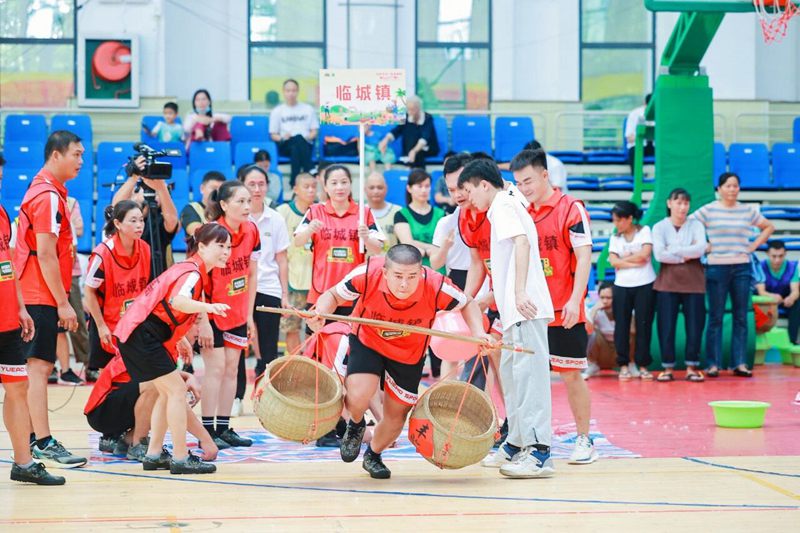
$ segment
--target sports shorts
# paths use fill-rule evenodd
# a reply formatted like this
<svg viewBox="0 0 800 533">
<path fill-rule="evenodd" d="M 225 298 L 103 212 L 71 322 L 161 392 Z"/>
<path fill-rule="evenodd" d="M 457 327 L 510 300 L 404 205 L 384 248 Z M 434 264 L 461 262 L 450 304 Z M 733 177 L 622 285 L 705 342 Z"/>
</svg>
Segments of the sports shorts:
<svg viewBox="0 0 800 533">
<path fill-rule="evenodd" d="M 222 348 L 241 349 L 239 350 L 247 349 L 248 345 L 247 325 L 242 325 L 225 330 L 220 330 L 213 319 L 210 321 L 213 333 L 214 348 Z"/>
<path fill-rule="evenodd" d="M 135 424 L 135 405 L 140 395 L 139 384 L 134 381 L 118 384 L 118 388 L 111 391 L 106 397 L 103 402 L 87 415 L 87 421 L 94 430 L 106 435 L 119 435 L 133 428 Z"/>
<path fill-rule="evenodd" d="M 134 382 L 144 383 L 168 374 L 176 370 L 176 364 L 163 344 L 171 338 L 172 332 L 166 323 L 151 315 L 131 332 L 127 342 L 118 342 L 118 347 L 129 374 Z"/>
<path fill-rule="evenodd" d="M 381 386 L 387 395 L 403 405 L 412 406 L 417 403 L 419 386 L 426 357 L 421 357 L 419 362 L 415 364 L 406 364 L 395 361 L 362 344 L 356 335 L 349 335 L 349 341 L 350 350 L 347 360 L 347 375 L 367 373 L 379 376 L 381 380 Z"/>
<path fill-rule="evenodd" d="M 568 330 L 562 326 L 548 327 L 548 341 L 550 352 L 551 369 L 558 372 L 587 369 L 587 355 L 588 337 L 584 323 L 579 323 Z"/>
<path fill-rule="evenodd" d="M 26 307 L 35 325 L 35 333 L 34 337 L 30 342 L 26 344 L 26 358 L 37 358 L 54 364 L 56 360 L 56 354 L 58 327 L 58 316 L 56 307 L 47 305 L 27 305 Z"/>
<path fill-rule="evenodd" d="M 25 355 L 25 344 L 22 340 L 21 335 L 21 328 L 0 333 L 0 383 L 8 383 L 19 382 L 27 380 L 27 373 Z"/>
</svg>

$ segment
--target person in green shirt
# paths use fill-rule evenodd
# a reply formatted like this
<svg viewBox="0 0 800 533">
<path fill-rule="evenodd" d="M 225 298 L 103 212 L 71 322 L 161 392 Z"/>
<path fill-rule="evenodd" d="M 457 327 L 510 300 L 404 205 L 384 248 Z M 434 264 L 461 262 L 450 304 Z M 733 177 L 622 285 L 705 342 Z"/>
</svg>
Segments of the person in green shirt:
<svg viewBox="0 0 800 533">
<path fill-rule="evenodd" d="M 394 231 L 400 243 L 413 245 L 419 249 L 423 256 L 423 266 L 430 266 L 430 255 L 438 249 L 432 244 L 434 231 L 438 222 L 445 214 L 441 208 L 432 206 L 430 202 L 431 176 L 423 170 L 418 169 L 412 171 L 409 175 L 406 190 L 406 198 L 407 206 L 396 213 L 394 221 Z"/>
<path fill-rule="evenodd" d="M 768 242 L 767 259 L 762 261 L 761 265 L 765 278 L 764 282 L 755 284 L 759 295 L 772 297 L 779 305 L 787 311 L 788 317 L 788 328 L 790 340 L 793 344 L 798 344 L 798 331 L 800 327 L 800 269 L 797 261 L 786 260 L 786 247 L 784 242 L 780 240 L 772 240 Z"/>
</svg>

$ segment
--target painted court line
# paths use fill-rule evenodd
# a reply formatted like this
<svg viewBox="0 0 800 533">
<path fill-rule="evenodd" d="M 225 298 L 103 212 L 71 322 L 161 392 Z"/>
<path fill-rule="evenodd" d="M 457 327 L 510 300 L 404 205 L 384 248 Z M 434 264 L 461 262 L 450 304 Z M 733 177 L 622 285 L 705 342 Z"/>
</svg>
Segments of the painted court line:
<svg viewBox="0 0 800 533">
<path fill-rule="evenodd" d="M 800 478 L 800 474 L 794 474 L 760 470 L 750 469 L 706 461 L 701 459 L 690 457 L 683 457 L 683 459 L 689 461 L 708 466 L 742 472 L 770 475 L 794 478 Z"/>
</svg>

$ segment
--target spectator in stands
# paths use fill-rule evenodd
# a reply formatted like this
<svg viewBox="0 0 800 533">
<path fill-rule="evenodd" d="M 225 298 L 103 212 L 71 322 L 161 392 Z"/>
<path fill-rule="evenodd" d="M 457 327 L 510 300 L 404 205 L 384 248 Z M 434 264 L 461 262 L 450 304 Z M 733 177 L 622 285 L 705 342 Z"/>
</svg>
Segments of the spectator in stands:
<svg viewBox="0 0 800 533">
<path fill-rule="evenodd" d="M 620 368 L 619 379 L 623 381 L 631 380 L 632 374 L 627 366 L 630 360 L 630 324 L 634 317 L 637 334 L 634 358 L 642 380 L 652 380 L 653 376 L 646 368 L 652 363 L 650 347 L 655 298 L 653 287 L 656 275 L 651 262 L 653 244 L 651 228 L 637 224 L 643 213 L 633 202 L 624 201 L 616 203 L 612 209 L 612 221 L 617 231 L 609 240 L 609 263 L 617 270 L 613 288 L 613 311 L 616 321 L 614 340 L 617 353 L 617 362 Z"/>
<path fill-rule="evenodd" d="M 651 94 L 646 94 L 644 101 L 644 105 L 638 107 L 632 110 L 627 117 L 625 124 L 625 134 L 626 148 L 628 152 L 628 158 L 632 174 L 634 173 L 634 151 L 636 135 L 636 129 L 639 124 L 645 124 L 645 110 L 651 98 Z M 646 140 L 644 146 L 644 156 L 654 156 L 655 152 L 654 143 L 650 140 Z"/>
<path fill-rule="evenodd" d="M 293 308 L 301 309 L 305 307 L 311 282 L 312 268 L 312 254 L 309 243 L 303 246 L 295 246 L 291 241 L 287 251 L 288 271 L 288 293 L 289 303 Z M 289 235 L 293 235 L 311 205 L 315 203 L 317 194 L 317 179 L 309 174 L 302 173 L 297 176 L 293 190 L 293 198 L 288 202 L 277 207 L 276 211 L 284 218 Z M 295 315 L 286 315 L 281 318 L 281 331 L 286 335 L 286 353 L 294 353 L 300 344 L 300 336 L 303 325 L 302 319 Z"/>
<path fill-rule="evenodd" d="M 407 114 L 405 122 L 394 127 L 380 142 L 378 146 L 381 154 L 385 154 L 390 142 L 402 136 L 402 154 L 401 161 L 405 161 L 411 167 L 424 169 L 426 158 L 438 155 L 440 149 L 432 116 L 423 111 L 421 100 L 415 96 L 407 97 Z"/>
<path fill-rule="evenodd" d="M 266 150 L 258 150 L 254 155 L 254 163 L 268 173 L 269 181 L 268 198 L 270 201 L 270 206 L 274 208 L 280 203 L 283 189 L 282 179 L 280 175 L 272 171 L 271 167 L 272 163 L 270 153 Z"/>
<path fill-rule="evenodd" d="M 407 206 L 396 213 L 394 220 L 394 230 L 399 242 L 405 244 L 410 244 L 418 248 L 423 255 L 423 266 L 430 266 L 430 257 L 437 249 L 433 244 L 433 234 L 438 222 L 444 215 L 444 211 L 440 208 L 431 206 L 430 201 L 431 176 L 423 170 L 415 169 L 409 175 L 406 188 L 406 198 Z"/>
<path fill-rule="evenodd" d="M 691 382 L 703 382 L 705 377 L 699 370 L 701 345 L 706 313 L 705 302 L 705 274 L 700 258 L 705 254 L 707 243 L 703 226 L 696 219 L 686 219 L 690 209 L 690 195 L 684 188 L 676 188 L 670 192 L 667 202 L 667 217 L 653 226 L 653 252 L 656 259 L 662 264 L 653 288 L 657 291 L 657 323 L 663 371 L 656 379 L 661 382 L 674 381 L 673 370 L 675 363 L 675 336 L 679 308 L 683 309 L 686 337 L 685 362 L 687 369 L 686 379 Z"/>
<path fill-rule="evenodd" d="M 277 143 L 279 154 L 283 156 L 289 157 L 291 167 L 290 186 L 294 187 L 296 176 L 302 172 L 308 172 L 312 170 L 312 158 L 313 144 L 317 136 L 319 128 L 318 114 L 314 108 L 306 103 L 298 102 L 299 83 L 293 79 L 287 79 L 283 84 L 284 102 L 273 109 L 270 115 L 269 133 L 273 141 Z"/>
<path fill-rule="evenodd" d="M 729 294 L 731 298 L 732 316 L 731 364 L 735 376 L 751 378 L 752 374 L 745 362 L 748 330 L 747 316 L 751 287 L 751 257 L 755 250 L 769 239 L 775 228 L 760 212 L 758 205 L 739 204 L 740 180 L 737 174 L 725 171 L 719 177 L 717 190 L 719 199 L 699 208 L 692 216 L 705 226 L 709 244 L 706 272 L 706 287 L 709 309 L 708 324 L 706 330 L 706 351 L 708 363 L 706 375 L 711 378 L 718 378 L 722 360 L 722 334 L 723 316 Z M 750 242 L 754 227 L 761 230 L 757 238 Z"/>
<path fill-rule="evenodd" d="M 182 210 L 180 216 L 180 224 L 184 229 L 187 236 L 193 236 L 195 232 L 199 227 L 208 222 L 205 215 L 205 209 L 208 204 L 211 193 L 219 188 L 227 179 L 221 172 L 215 171 L 209 171 L 203 177 L 200 186 L 201 200 L 192 202 L 186 205 Z"/>
<path fill-rule="evenodd" d="M 582 372 L 584 380 L 596 375 L 603 369 L 611 369 L 616 365 L 617 355 L 614 338 L 616 324 L 613 309 L 613 284 L 608 281 L 602 281 L 598 288 L 598 301 L 590 310 L 587 316 L 587 329 L 590 333 L 587 350 L 588 368 Z M 635 337 L 635 328 L 631 326 L 631 339 Z"/>
<path fill-rule="evenodd" d="M 212 112 L 212 101 L 209 92 L 204 89 L 198 89 L 194 94 L 192 99 L 193 105 L 193 111 L 186 116 L 183 126 L 186 136 L 187 151 L 193 142 L 212 141 L 231 141 L 231 136 L 228 126 L 231 120 L 231 115 Z"/>
<path fill-rule="evenodd" d="M 374 131 L 370 124 L 365 125 L 365 159 L 372 173 L 376 170 L 377 163 L 380 162 L 384 165 L 384 170 L 391 170 L 391 165 L 395 163 L 397 159 L 393 149 L 387 146 L 382 153 L 379 146 L 381 139 L 378 133 Z"/>
<path fill-rule="evenodd" d="M 368 176 L 366 183 L 366 197 L 369 208 L 371 209 L 376 222 L 380 227 L 384 234 L 386 239 L 384 242 L 383 253 L 399 242 L 395 232 L 395 218 L 397 213 L 401 210 L 401 206 L 386 201 L 386 197 L 388 189 L 384 176 L 380 173 L 374 172 Z"/>
<path fill-rule="evenodd" d="M 175 122 L 178 115 L 178 105 L 173 102 L 167 102 L 163 108 L 163 120 L 157 122 L 151 131 L 143 125 L 143 128 L 148 135 L 157 138 L 159 142 L 180 142 L 184 140 L 184 129 L 182 125 Z"/>
<path fill-rule="evenodd" d="M 794 344 L 798 344 L 798 329 L 800 329 L 800 272 L 797 261 L 786 260 L 786 244 L 780 240 L 772 240 L 768 242 L 767 259 L 761 262 L 761 267 L 764 273 L 765 282 L 756 284 L 758 294 L 771 297 L 788 312 L 788 329 L 790 341 Z"/>
</svg>

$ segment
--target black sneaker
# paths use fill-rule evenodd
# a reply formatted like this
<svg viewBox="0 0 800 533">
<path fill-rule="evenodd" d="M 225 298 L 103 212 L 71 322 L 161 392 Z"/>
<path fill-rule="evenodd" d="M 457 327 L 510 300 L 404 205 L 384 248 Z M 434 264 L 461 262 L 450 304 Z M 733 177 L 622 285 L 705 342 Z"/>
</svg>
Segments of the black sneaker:
<svg viewBox="0 0 800 533">
<path fill-rule="evenodd" d="M 333 430 L 319 438 L 316 442 L 316 447 L 323 447 L 338 448 L 341 446 L 341 442 L 337 435 L 337 430 Z"/>
<path fill-rule="evenodd" d="M 71 368 L 66 371 L 61 372 L 57 382 L 61 385 L 66 385 L 79 386 L 84 385 L 84 381 L 80 377 L 74 373 Z"/>
<path fill-rule="evenodd" d="M 347 426 L 347 421 L 340 417 L 339 421 L 338 421 L 335 429 L 335 433 L 338 438 L 342 438 L 346 430 Z"/>
<path fill-rule="evenodd" d="M 62 444 L 51 437 L 46 445 L 42 450 L 37 444 L 31 445 L 31 453 L 34 459 L 54 468 L 75 468 L 83 466 L 87 463 L 87 459 L 83 457 L 74 455 L 65 448 Z"/>
<path fill-rule="evenodd" d="M 355 461 L 359 455 L 361 448 L 361 444 L 366 430 L 366 426 L 362 421 L 362 425 L 354 425 L 351 421 L 348 425 L 344 435 L 341 440 L 340 451 L 341 457 L 343 461 L 349 463 Z"/>
<path fill-rule="evenodd" d="M 100 452 L 109 453 L 113 453 L 115 449 L 118 439 L 115 437 L 101 437 L 99 443 L 98 447 Z"/>
<path fill-rule="evenodd" d="M 227 443 L 233 447 L 248 447 L 252 446 L 253 440 L 242 437 L 235 432 L 232 428 L 228 428 L 222 433 L 217 437 Z"/>
<path fill-rule="evenodd" d="M 126 459 L 142 463 L 146 454 L 149 443 L 144 439 L 143 439 L 138 443 L 130 446 L 127 450 Z"/>
<path fill-rule="evenodd" d="M 11 468 L 10 479 L 14 481 L 33 483 L 39 485 L 45 485 L 52 486 L 65 484 L 65 478 L 60 476 L 55 476 L 48 473 L 44 465 L 35 461 L 30 467 L 23 467 L 14 463 Z"/>
<path fill-rule="evenodd" d="M 158 458 L 152 458 L 146 455 L 144 457 L 142 461 L 143 469 L 147 471 L 162 470 L 170 470 L 171 466 L 172 457 L 168 450 L 164 446 Z"/>
<path fill-rule="evenodd" d="M 54 368 L 48 378 L 48 384 L 57 384 L 58 382 L 58 373 L 56 369 Z"/>
<path fill-rule="evenodd" d="M 204 462 L 199 458 L 190 453 L 186 459 L 182 461 L 177 461 L 173 459 L 170 461 L 169 468 L 171 474 L 208 474 L 216 472 L 216 466 L 213 464 Z"/>
<path fill-rule="evenodd" d="M 365 454 L 362 465 L 364 469 L 369 473 L 371 478 L 376 479 L 387 479 L 391 477 L 391 472 L 383 462 L 380 454 L 368 450 Z"/>
<path fill-rule="evenodd" d="M 213 438 L 214 443 L 218 446 L 218 450 L 222 450 L 231 448 L 231 445 L 225 440 L 220 437 L 221 436 L 214 435 Z"/>
<path fill-rule="evenodd" d="M 113 455 L 121 457 L 125 457 L 127 454 L 130 446 L 122 435 L 117 441 L 113 451 Z"/>
<path fill-rule="evenodd" d="M 85 373 L 85 379 L 86 383 L 95 383 L 99 377 L 99 370 L 93 369 L 87 369 Z"/>
</svg>

